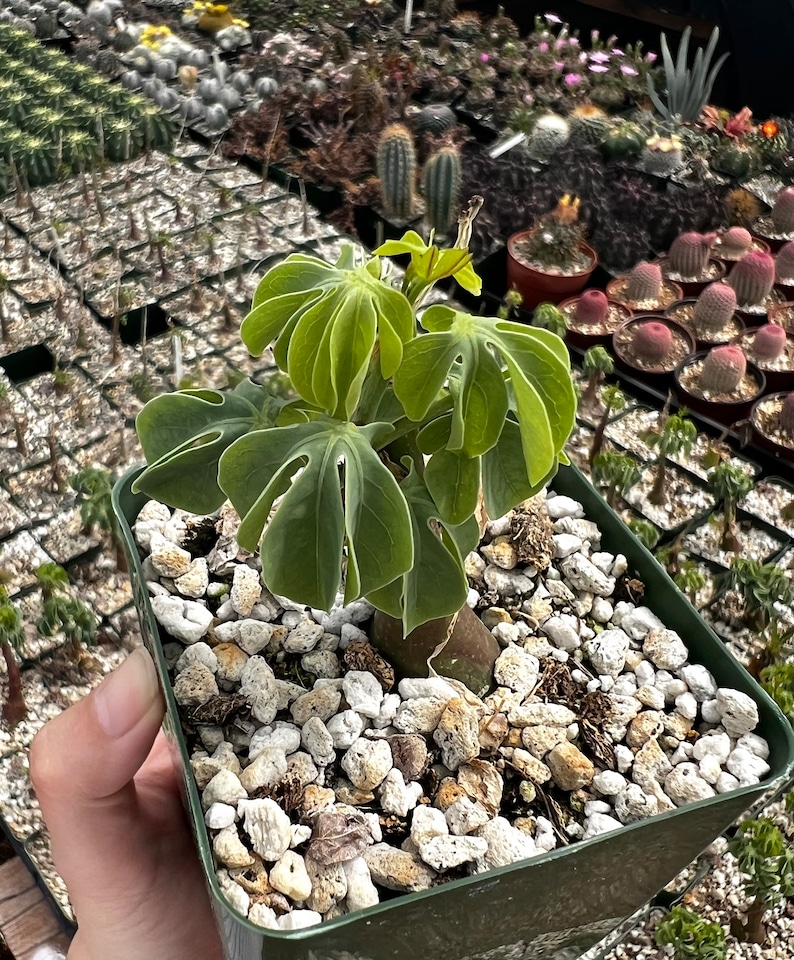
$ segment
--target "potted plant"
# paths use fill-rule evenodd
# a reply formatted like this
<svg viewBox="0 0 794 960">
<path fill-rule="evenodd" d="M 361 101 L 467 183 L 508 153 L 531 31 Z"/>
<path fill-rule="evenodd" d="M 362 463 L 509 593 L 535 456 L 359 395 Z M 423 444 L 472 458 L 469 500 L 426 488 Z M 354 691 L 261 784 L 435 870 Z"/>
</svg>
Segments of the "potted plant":
<svg viewBox="0 0 794 960">
<path fill-rule="evenodd" d="M 617 276 L 608 283 L 606 290 L 608 297 L 625 305 L 633 311 L 646 312 L 664 311 L 670 304 L 683 298 L 682 288 L 676 283 L 665 278 L 658 262 L 641 261 L 629 273 Z"/>
<path fill-rule="evenodd" d="M 584 349 L 599 345 L 607 345 L 613 332 L 632 315 L 630 309 L 623 304 L 609 299 L 602 291 L 595 289 L 588 289 L 578 296 L 566 299 L 560 304 L 560 308 L 566 319 L 567 325 L 566 340 L 574 346 Z"/>
<path fill-rule="evenodd" d="M 794 384 L 794 337 L 781 326 L 771 321 L 756 328 L 748 330 L 732 341 L 741 348 L 749 360 L 755 363 L 764 374 L 766 381 L 766 392 L 776 392 Z"/>
<path fill-rule="evenodd" d="M 707 350 L 714 346 L 732 341 L 744 330 L 744 323 L 736 313 L 737 305 L 736 293 L 730 285 L 719 283 L 715 283 L 706 287 L 696 299 L 685 299 L 672 303 L 665 312 L 665 316 L 685 326 L 696 337 L 696 346 L 698 350 Z"/>
<path fill-rule="evenodd" d="M 558 303 L 585 288 L 598 263 L 598 255 L 584 240 L 584 226 L 579 220 L 580 200 L 565 194 L 552 211 L 541 217 L 532 228 L 513 234 L 507 241 L 508 271 L 508 287 L 517 289 L 522 295 L 524 309 L 532 309 L 543 300 Z"/>
<path fill-rule="evenodd" d="M 768 311 L 783 300 L 782 294 L 774 288 L 775 278 L 775 261 L 773 255 L 753 250 L 736 263 L 725 282 L 732 287 L 736 295 L 738 309 L 747 323 L 758 325 L 766 316 Z"/>
<path fill-rule="evenodd" d="M 0 646 L 6 666 L 7 686 L 6 694 L 2 709 L 1 719 L 13 727 L 27 718 L 28 710 L 24 697 L 20 669 L 17 656 L 26 640 L 19 610 L 9 599 L 4 587 L 0 584 Z"/>
<path fill-rule="evenodd" d="M 764 241 L 753 237 L 749 230 L 741 226 L 733 226 L 718 234 L 711 252 L 711 256 L 724 262 L 729 272 L 735 263 L 743 258 L 753 250 L 769 253 L 769 246 Z"/>
<path fill-rule="evenodd" d="M 717 233 L 702 234 L 695 231 L 689 231 L 679 235 L 673 243 L 666 257 L 661 258 L 659 262 L 664 276 L 680 285 L 686 297 L 695 297 L 710 283 L 721 280 L 726 274 L 725 263 L 711 256 L 712 249 L 717 239 Z"/>
<path fill-rule="evenodd" d="M 753 406 L 750 416 L 754 442 L 771 451 L 785 460 L 794 461 L 794 392 L 782 392 L 759 398 Z"/>
<path fill-rule="evenodd" d="M 754 235 L 768 244 L 772 251 L 776 252 L 786 243 L 794 239 L 794 187 L 786 187 L 780 191 L 776 197 L 769 215 L 760 217 L 754 222 L 752 227 Z"/>
<path fill-rule="evenodd" d="M 780 248 L 775 257 L 776 279 L 776 284 L 783 295 L 786 301 L 791 301 L 794 297 L 794 241 L 790 241 Z"/>
<path fill-rule="evenodd" d="M 787 839 L 772 820 L 766 817 L 755 820 L 747 820 L 740 824 L 736 834 L 729 843 L 728 849 L 736 857 L 739 870 L 742 876 L 746 897 L 751 898 L 744 923 L 737 918 L 732 918 L 731 931 L 739 940 L 756 944 L 765 944 L 767 937 L 764 921 L 766 913 L 786 898 L 794 897 L 794 853 Z"/>
<path fill-rule="evenodd" d="M 681 905 L 676 905 L 658 925 L 654 932 L 655 943 L 661 947 L 672 946 L 675 960 L 725 960 L 727 953 L 726 935 L 721 925 L 714 922 L 708 922 L 691 910 Z"/>
<path fill-rule="evenodd" d="M 675 368 L 695 350 L 695 343 L 692 334 L 682 325 L 664 316 L 642 315 L 629 319 L 613 333 L 612 344 L 618 366 L 647 382 L 659 382 L 669 378 Z"/>
<path fill-rule="evenodd" d="M 742 350 L 736 345 L 728 344 L 715 347 L 706 353 L 697 353 L 683 361 L 674 373 L 676 390 L 685 405 L 711 419 L 729 426 L 747 416 L 755 399 L 763 395 L 765 384 L 764 374 L 753 364 L 748 362 Z"/>
</svg>

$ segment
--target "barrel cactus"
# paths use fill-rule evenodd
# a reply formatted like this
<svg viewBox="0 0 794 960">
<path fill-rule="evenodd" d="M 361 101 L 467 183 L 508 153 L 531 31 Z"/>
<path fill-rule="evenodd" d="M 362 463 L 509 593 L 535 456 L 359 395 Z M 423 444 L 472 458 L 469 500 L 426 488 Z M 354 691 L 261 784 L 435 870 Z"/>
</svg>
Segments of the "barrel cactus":
<svg viewBox="0 0 794 960">
<path fill-rule="evenodd" d="M 716 233 L 701 234 L 690 230 L 678 236 L 674 241 L 669 252 L 669 261 L 671 269 L 676 273 L 685 278 L 697 278 L 701 277 L 707 266 L 711 249 L 716 239 Z"/>
<path fill-rule="evenodd" d="M 447 104 L 429 104 L 418 111 L 414 118 L 414 127 L 417 132 L 424 132 L 439 135 L 457 125 L 457 119 L 455 114 Z"/>
<path fill-rule="evenodd" d="M 727 281 L 735 291 L 739 306 L 750 306 L 762 303 L 771 292 L 775 279 L 775 260 L 771 255 L 762 251 L 752 251 L 735 265 Z"/>
<path fill-rule="evenodd" d="M 660 265 L 646 261 L 641 261 L 631 271 L 628 276 L 627 291 L 627 299 L 632 302 L 656 301 L 661 293 L 663 280 Z"/>
<path fill-rule="evenodd" d="M 409 131 L 403 124 L 396 123 L 386 127 L 380 137 L 377 154 L 377 170 L 380 181 L 382 200 L 387 216 L 403 221 L 411 217 L 414 207 L 414 184 L 416 165 L 416 158 L 413 140 Z"/>
<path fill-rule="evenodd" d="M 565 119 L 555 114 L 547 114 L 540 117 L 535 124 L 529 136 L 527 146 L 531 155 L 541 160 L 549 160 L 559 148 L 567 142 L 571 134 L 570 123 Z"/>
<path fill-rule="evenodd" d="M 704 359 L 699 381 L 700 388 L 704 393 L 721 394 L 730 394 L 738 387 L 746 373 L 747 362 L 744 354 L 740 348 L 735 345 L 729 344 L 712 348 Z"/>
<path fill-rule="evenodd" d="M 786 333 L 784 328 L 774 323 L 770 322 L 760 326 L 753 337 L 752 348 L 755 357 L 764 362 L 772 362 L 781 356 L 786 344 Z"/>
<path fill-rule="evenodd" d="M 789 286 L 794 285 L 794 241 L 790 241 L 782 246 L 776 257 L 776 271 L 777 281 L 782 284 Z"/>
<path fill-rule="evenodd" d="M 585 290 L 578 299 L 575 306 L 574 317 L 577 322 L 586 325 L 597 325 L 605 322 L 609 312 L 609 302 L 606 296 L 601 290 Z"/>
<path fill-rule="evenodd" d="M 786 235 L 794 233 L 794 187 L 788 187 L 779 192 L 775 200 L 771 213 L 771 217 L 774 227 L 778 234 Z"/>
<path fill-rule="evenodd" d="M 434 154 L 426 163 L 423 172 L 423 192 L 425 200 L 425 215 L 431 227 L 441 236 L 445 235 L 456 220 L 460 203 L 461 159 L 459 151 L 453 147 L 446 147 Z"/>
<path fill-rule="evenodd" d="M 681 139 L 676 135 L 665 137 L 654 135 L 647 140 L 642 156 L 644 167 L 650 173 L 663 177 L 669 176 L 683 165 L 683 145 Z"/>
<path fill-rule="evenodd" d="M 618 160 L 626 157 L 639 155 L 645 145 L 646 139 L 645 134 L 639 126 L 632 122 L 623 122 L 625 123 L 614 124 L 607 129 L 601 144 L 601 150 L 606 160 Z"/>
<path fill-rule="evenodd" d="M 662 362 L 671 352 L 673 345 L 673 334 L 671 328 L 665 322 L 649 320 L 650 321 L 635 324 L 632 336 L 632 348 L 638 360 L 649 366 L 654 366 Z"/>
<path fill-rule="evenodd" d="M 755 156 L 752 150 L 745 144 L 728 139 L 719 144 L 712 155 L 710 162 L 712 169 L 727 176 L 737 179 L 747 176 L 751 171 L 754 165 Z"/>
<path fill-rule="evenodd" d="M 699 334 L 707 336 L 720 333 L 733 317 L 737 306 L 737 295 L 732 287 L 722 283 L 713 283 L 702 291 L 695 304 L 693 316 L 695 330 Z"/>
<path fill-rule="evenodd" d="M 727 257 L 734 259 L 740 259 L 748 253 L 749 253 L 753 246 L 753 241 L 752 236 L 748 230 L 739 226 L 735 226 L 730 228 L 723 233 L 720 242 L 722 253 Z"/>
</svg>

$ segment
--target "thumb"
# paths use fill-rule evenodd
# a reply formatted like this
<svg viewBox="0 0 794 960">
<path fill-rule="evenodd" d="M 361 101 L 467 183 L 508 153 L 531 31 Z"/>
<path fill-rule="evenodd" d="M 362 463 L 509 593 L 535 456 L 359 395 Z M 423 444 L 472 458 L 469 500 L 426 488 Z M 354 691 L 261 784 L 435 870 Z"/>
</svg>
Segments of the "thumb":
<svg viewBox="0 0 794 960">
<path fill-rule="evenodd" d="M 53 856 L 78 909 L 82 895 L 95 895 L 103 874 L 112 869 L 108 850 L 122 856 L 134 840 L 133 826 L 139 813 L 133 778 L 151 750 L 165 712 L 155 667 L 149 652 L 139 647 L 87 697 L 45 725 L 33 740 L 30 757 L 31 778 L 52 838 Z"/>
</svg>

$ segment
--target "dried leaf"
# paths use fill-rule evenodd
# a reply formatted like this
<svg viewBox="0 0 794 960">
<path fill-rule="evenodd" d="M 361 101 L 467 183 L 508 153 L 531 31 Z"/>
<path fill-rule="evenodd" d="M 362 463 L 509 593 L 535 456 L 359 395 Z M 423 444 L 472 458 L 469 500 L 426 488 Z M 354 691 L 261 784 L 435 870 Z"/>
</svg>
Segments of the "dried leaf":
<svg viewBox="0 0 794 960">
<path fill-rule="evenodd" d="M 323 865 L 329 865 L 350 860 L 360 855 L 371 842 L 371 836 L 365 820 L 352 814 L 329 812 L 319 814 L 314 821 L 313 832 L 307 851 L 309 856 Z"/>
<path fill-rule="evenodd" d="M 190 710 L 185 717 L 190 724 L 207 724 L 217 726 L 223 726 L 235 715 L 250 708 L 248 700 L 245 696 L 237 694 L 221 695 L 213 697 L 205 703 Z"/>
</svg>

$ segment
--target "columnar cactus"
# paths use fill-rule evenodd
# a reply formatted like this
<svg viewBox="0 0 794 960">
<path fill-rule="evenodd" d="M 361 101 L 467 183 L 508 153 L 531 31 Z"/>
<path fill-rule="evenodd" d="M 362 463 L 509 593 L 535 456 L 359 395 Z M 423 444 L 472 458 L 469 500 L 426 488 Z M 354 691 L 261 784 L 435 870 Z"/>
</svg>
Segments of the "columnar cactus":
<svg viewBox="0 0 794 960">
<path fill-rule="evenodd" d="M 601 290 L 585 290 L 576 303 L 574 317 L 577 322 L 588 325 L 602 324 L 607 318 L 609 311 L 609 303 L 607 297 Z"/>
<path fill-rule="evenodd" d="M 716 239 L 716 233 L 701 234 L 691 231 L 679 235 L 674 241 L 669 251 L 669 258 L 670 266 L 675 273 L 687 278 L 698 278 L 702 275 L 707 266 L 711 249 Z"/>
<path fill-rule="evenodd" d="M 730 227 L 721 237 L 721 245 L 723 253 L 732 258 L 738 259 L 749 253 L 753 245 L 752 236 L 748 230 L 742 227 Z"/>
<path fill-rule="evenodd" d="M 776 271 L 777 281 L 784 285 L 794 285 L 794 241 L 790 241 L 780 248 L 776 257 Z"/>
<path fill-rule="evenodd" d="M 760 361 L 775 361 L 783 352 L 786 342 L 786 333 L 783 327 L 770 322 L 758 328 L 753 338 L 752 346 L 753 352 Z"/>
<path fill-rule="evenodd" d="M 794 438 L 794 392 L 789 392 L 784 399 L 780 414 L 780 425 L 783 432 Z"/>
<path fill-rule="evenodd" d="M 645 261 L 640 261 L 631 271 L 628 278 L 627 291 L 627 299 L 632 302 L 638 302 L 658 300 L 662 287 L 662 272 L 658 264 Z"/>
<path fill-rule="evenodd" d="M 377 170 L 380 181 L 383 204 L 388 216 L 404 220 L 411 216 L 414 206 L 414 184 L 416 165 L 415 150 L 411 134 L 403 124 L 393 124 L 386 127 L 380 137 L 377 155 Z"/>
<path fill-rule="evenodd" d="M 670 352 L 673 345 L 673 336 L 671 328 L 663 322 L 657 321 L 649 321 L 636 324 L 633 334 L 632 344 L 635 355 L 641 361 L 648 365 L 655 365 L 663 361 Z"/>
<path fill-rule="evenodd" d="M 771 218 L 776 231 L 781 234 L 787 234 L 794 233 L 794 187 L 787 187 L 778 194 L 774 203 L 771 214 Z"/>
<path fill-rule="evenodd" d="M 737 388 L 746 372 L 746 359 L 744 354 L 738 346 L 729 344 L 712 348 L 704 360 L 699 380 L 699 385 L 702 391 L 717 394 L 730 394 Z"/>
<path fill-rule="evenodd" d="M 423 191 L 425 199 L 425 213 L 430 226 L 441 236 L 445 235 L 456 220 L 460 204 L 461 160 L 459 151 L 453 147 L 446 147 L 434 154 L 426 163 L 423 172 Z"/>
<path fill-rule="evenodd" d="M 737 295 L 733 288 L 724 283 L 713 283 L 704 289 L 698 298 L 694 308 L 693 320 L 696 332 L 702 334 L 718 334 L 732 318 L 737 306 Z"/>
<path fill-rule="evenodd" d="M 752 251 L 735 265 L 728 278 L 728 282 L 734 290 L 739 306 L 750 306 L 761 303 L 771 292 L 775 279 L 775 260 L 770 254 L 760 251 Z"/>
</svg>

